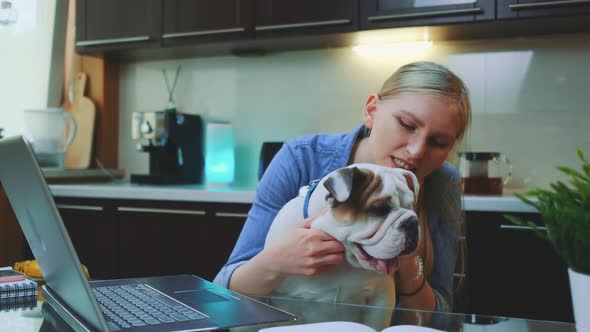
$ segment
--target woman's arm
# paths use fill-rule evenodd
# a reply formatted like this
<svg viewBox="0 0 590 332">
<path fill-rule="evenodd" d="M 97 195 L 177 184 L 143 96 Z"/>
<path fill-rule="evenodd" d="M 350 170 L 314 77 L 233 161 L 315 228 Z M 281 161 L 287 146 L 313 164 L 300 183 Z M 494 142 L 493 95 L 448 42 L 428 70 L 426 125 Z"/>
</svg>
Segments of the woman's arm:
<svg viewBox="0 0 590 332">
<path fill-rule="evenodd" d="M 277 153 L 269 165 L 256 188 L 256 193 L 246 221 L 227 263 L 222 268 L 213 282 L 224 287 L 229 287 L 230 281 L 235 270 L 261 252 L 264 247 L 265 239 L 273 219 L 284 204 L 298 193 L 298 186 L 301 181 L 301 175 L 297 166 L 294 154 L 287 142 Z M 288 173 L 287 164 L 291 164 L 293 169 Z"/>
<path fill-rule="evenodd" d="M 310 180 L 301 172 L 306 165 L 299 162 L 289 145 L 285 144 L 273 159 L 260 182 L 257 189 L 255 198 L 247 220 L 228 262 L 219 273 L 213 282 L 240 292 L 251 294 L 266 294 L 278 286 L 287 275 L 292 274 L 314 275 L 321 272 L 326 264 L 337 264 L 343 260 L 343 245 L 322 231 L 308 229 L 312 218 L 306 220 L 297 225 L 285 241 L 279 241 L 268 248 L 264 248 L 265 239 L 272 222 L 281 207 L 298 194 L 299 187 Z"/>
<path fill-rule="evenodd" d="M 422 243 L 416 252 L 412 255 L 399 258 L 400 262 L 400 267 L 397 274 L 396 285 L 396 290 L 399 300 L 399 305 L 401 308 L 433 311 L 436 306 L 436 297 L 434 292 L 426 277 L 430 271 L 430 267 L 429 260 L 433 257 L 432 242 L 430 234 L 430 228 L 424 227 L 422 236 Z"/>
<path fill-rule="evenodd" d="M 398 294 L 411 294 L 411 296 L 399 296 L 400 307 L 409 308 L 418 308 L 427 310 L 446 311 L 452 311 L 453 275 L 457 258 L 458 242 L 458 224 L 462 221 L 461 198 L 459 182 L 460 178 L 457 172 L 449 164 L 445 164 L 442 168 L 436 171 L 428 178 L 427 182 L 423 187 L 426 191 L 426 211 L 428 218 L 428 232 L 430 240 L 429 247 L 433 250 L 427 254 L 431 257 L 432 271 L 426 274 L 426 266 L 424 266 L 424 286 L 419 292 L 415 292 L 421 285 L 422 278 L 415 278 L 418 268 L 415 257 L 407 257 L 404 261 L 400 261 L 400 277 L 398 281 Z"/>
<path fill-rule="evenodd" d="M 436 301 L 435 311 L 451 312 L 453 303 L 453 289 L 454 283 L 453 276 L 457 262 L 459 227 L 463 219 L 461 200 L 461 188 L 460 184 L 461 176 L 450 164 L 446 163 L 428 180 L 429 190 L 426 197 L 426 204 L 434 259 L 431 273 L 427 276 L 429 284 L 433 290 Z"/>
</svg>

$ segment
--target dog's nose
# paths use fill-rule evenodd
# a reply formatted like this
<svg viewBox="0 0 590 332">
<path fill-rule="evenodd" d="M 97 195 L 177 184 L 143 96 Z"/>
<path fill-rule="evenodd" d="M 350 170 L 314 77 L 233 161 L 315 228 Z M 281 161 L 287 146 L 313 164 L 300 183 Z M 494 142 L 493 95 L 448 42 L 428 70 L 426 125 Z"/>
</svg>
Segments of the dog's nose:
<svg viewBox="0 0 590 332">
<path fill-rule="evenodd" d="M 401 222 L 399 229 L 406 234 L 406 251 L 412 252 L 417 246 L 419 239 L 419 230 L 417 217 L 413 216 Z"/>
<path fill-rule="evenodd" d="M 417 235 L 418 229 L 418 222 L 417 217 L 413 216 L 403 221 L 402 222 L 399 227 L 402 230 L 407 233 L 409 233 L 408 235 L 412 234 Z"/>
</svg>

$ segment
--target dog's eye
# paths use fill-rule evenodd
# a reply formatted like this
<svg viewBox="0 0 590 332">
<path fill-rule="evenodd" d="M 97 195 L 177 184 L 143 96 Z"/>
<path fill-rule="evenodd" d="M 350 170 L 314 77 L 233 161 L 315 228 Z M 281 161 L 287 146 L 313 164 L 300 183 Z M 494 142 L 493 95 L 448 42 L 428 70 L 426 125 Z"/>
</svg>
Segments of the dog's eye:
<svg viewBox="0 0 590 332">
<path fill-rule="evenodd" d="M 383 216 L 388 214 L 390 213 L 392 209 L 392 205 L 389 203 L 378 203 L 380 204 L 375 204 L 370 206 L 367 210 L 368 213 L 379 216 Z"/>
</svg>

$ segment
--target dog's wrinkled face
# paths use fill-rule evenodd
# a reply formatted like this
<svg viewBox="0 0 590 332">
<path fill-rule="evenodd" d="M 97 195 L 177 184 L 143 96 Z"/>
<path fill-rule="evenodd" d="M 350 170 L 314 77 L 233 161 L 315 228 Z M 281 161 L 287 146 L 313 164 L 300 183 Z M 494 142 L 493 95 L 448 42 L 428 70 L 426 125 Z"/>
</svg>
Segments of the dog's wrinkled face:
<svg viewBox="0 0 590 332">
<path fill-rule="evenodd" d="M 330 173 L 322 183 L 328 192 L 325 198 L 330 208 L 327 217 L 317 218 L 311 226 L 325 231 L 343 243 L 346 248 L 346 259 L 351 265 L 392 275 L 398 268 L 398 256 L 412 253 L 417 247 L 419 240 L 419 230 L 417 217 L 412 207 L 419 188 L 418 180 L 412 172 L 406 170 L 367 164 L 356 164 Z"/>
</svg>

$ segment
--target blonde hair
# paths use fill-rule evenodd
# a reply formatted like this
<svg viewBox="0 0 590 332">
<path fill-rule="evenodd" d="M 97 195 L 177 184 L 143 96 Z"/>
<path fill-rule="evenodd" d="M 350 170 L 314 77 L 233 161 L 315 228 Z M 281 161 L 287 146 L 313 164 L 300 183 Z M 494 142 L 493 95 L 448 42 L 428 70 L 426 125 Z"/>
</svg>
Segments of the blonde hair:
<svg viewBox="0 0 590 332">
<path fill-rule="evenodd" d="M 463 81 L 446 67 L 437 63 L 425 61 L 420 61 L 407 64 L 401 67 L 387 79 L 378 93 L 379 99 L 386 99 L 403 92 L 422 92 L 429 93 L 445 97 L 451 100 L 456 104 L 458 111 L 457 117 L 458 131 L 456 138 L 458 141 L 463 137 L 468 126 L 471 120 L 471 107 L 468 90 Z"/>
<path fill-rule="evenodd" d="M 447 68 L 437 63 L 425 61 L 420 61 L 407 64 L 401 67 L 386 80 L 377 95 L 381 99 L 391 98 L 403 92 L 420 92 L 433 94 L 447 98 L 457 106 L 457 124 L 458 131 L 455 138 L 459 140 L 463 137 L 471 121 L 471 107 L 468 89 L 462 80 Z M 421 227 L 428 227 L 426 208 L 427 205 L 435 204 L 439 206 L 442 215 L 456 226 L 455 231 L 460 234 L 463 216 L 459 202 L 454 201 L 455 196 L 448 196 L 451 191 L 460 192 L 460 187 L 450 179 L 432 174 L 426 178 L 419 193 L 414 205 Z M 434 258 L 429 256 L 424 258 L 425 275 L 430 274 Z M 462 246 L 459 246 L 458 260 L 462 272 L 464 269 L 464 252 Z M 447 253 L 437 253 L 433 255 L 444 255 Z M 427 240 L 432 241 L 430 233 Z M 423 248 L 428 251 L 427 245 Z"/>
</svg>

